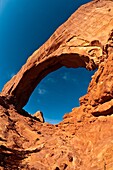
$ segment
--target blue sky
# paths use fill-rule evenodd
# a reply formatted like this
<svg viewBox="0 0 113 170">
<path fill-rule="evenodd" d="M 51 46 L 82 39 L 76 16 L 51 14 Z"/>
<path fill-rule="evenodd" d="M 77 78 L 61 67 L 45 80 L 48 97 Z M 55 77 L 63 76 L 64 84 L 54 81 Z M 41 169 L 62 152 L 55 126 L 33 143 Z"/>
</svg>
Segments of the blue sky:
<svg viewBox="0 0 113 170">
<path fill-rule="evenodd" d="M 51 35 L 63 22 L 67 20 L 70 15 L 81 5 L 90 1 L 84 0 L 79 1 L 75 0 L 0 0 L 0 91 L 2 90 L 3 86 L 12 76 L 18 72 L 21 67 L 26 61 L 28 57 L 48 39 Z M 51 123 L 56 123 L 62 120 L 64 113 L 70 112 L 73 107 L 79 106 L 79 97 L 85 94 L 90 80 L 94 72 L 88 71 L 82 68 L 74 69 L 68 69 L 64 67 L 50 74 L 42 80 L 33 93 L 28 103 L 25 108 L 28 112 L 32 114 L 39 110 L 43 112 L 46 121 L 48 121 Z"/>
</svg>

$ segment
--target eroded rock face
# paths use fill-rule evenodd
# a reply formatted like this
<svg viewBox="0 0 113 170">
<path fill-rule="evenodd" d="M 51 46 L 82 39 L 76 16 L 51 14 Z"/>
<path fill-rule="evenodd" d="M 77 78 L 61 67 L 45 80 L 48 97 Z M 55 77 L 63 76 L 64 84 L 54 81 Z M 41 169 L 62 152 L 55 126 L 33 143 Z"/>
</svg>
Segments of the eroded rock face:
<svg viewBox="0 0 113 170">
<path fill-rule="evenodd" d="M 107 58 L 106 58 L 103 63 L 102 61 L 99 65 L 98 71 L 97 71 L 93 77 L 91 82 L 88 88 L 88 93 L 80 99 L 81 104 L 83 104 L 91 106 L 92 112 L 93 115 L 97 116 L 101 115 L 105 115 L 112 114 L 113 110 L 113 30 L 111 30 L 111 32 L 109 36 L 108 42 L 106 44 L 105 49 L 107 54 Z"/>
<path fill-rule="evenodd" d="M 37 111 L 33 116 L 38 119 L 39 119 L 40 122 L 44 123 L 45 121 L 43 115 L 43 114 L 41 111 Z"/>
<path fill-rule="evenodd" d="M 13 97 L 16 107 L 21 109 L 27 102 L 31 94 L 40 81 L 48 74 L 53 71 L 63 66 L 76 68 L 79 67 L 83 67 L 89 70 L 92 70 L 97 68 L 101 62 L 105 60 L 107 56 L 106 57 L 106 52 L 104 49 L 106 45 L 109 38 L 109 35 L 113 25 L 113 6 L 111 1 L 99 1 L 97 2 L 95 1 L 79 8 L 64 24 L 59 27 L 46 43 L 31 55 L 28 59 L 26 63 L 21 69 L 4 87 L 2 91 L 2 95 L 6 96 L 7 95 Z"/>
<path fill-rule="evenodd" d="M 33 54 L 27 61 L 25 65 L 21 69 L 4 87 L 0 95 L 0 169 L 3 170 L 36 170 L 83 170 L 113 170 L 113 1 L 107 0 L 95 0 L 81 7 L 61 26 L 55 32 L 45 44 L 36 51 Z M 21 109 L 27 102 L 32 92 L 40 81 L 49 73 L 63 66 L 76 68 L 79 67 L 83 67 L 90 70 L 98 68 L 98 69 L 94 75 L 90 84 L 86 95 L 80 98 L 80 107 L 72 109 L 72 112 L 64 115 L 63 121 L 57 125 L 52 125 L 48 123 L 42 123 L 36 115 L 32 116 L 23 110 Z"/>
</svg>

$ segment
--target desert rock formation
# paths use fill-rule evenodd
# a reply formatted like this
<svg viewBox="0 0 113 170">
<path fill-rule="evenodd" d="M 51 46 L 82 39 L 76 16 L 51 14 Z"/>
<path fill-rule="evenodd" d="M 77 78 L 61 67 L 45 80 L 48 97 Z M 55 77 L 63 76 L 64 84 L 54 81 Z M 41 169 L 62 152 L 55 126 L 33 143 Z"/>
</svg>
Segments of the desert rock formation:
<svg viewBox="0 0 113 170">
<path fill-rule="evenodd" d="M 113 1 L 109 0 L 95 0 L 80 7 L 64 24 L 60 26 L 44 45 L 42 46 L 30 56 L 19 72 L 5 85 L 0 95 L 0 166 L 1 170 L 75 170 L 113 170 L 113 92 Z M 22 109 L 29 99 L 30 95 L 38 84 L 46 75 L 63 66 L 76 68 L 79 67 L 83 67 L 89 70 L 97 69 L 89 85 L 87 94 L 80 98 L 80 107 L 72 109 L 72 112 L 64 115 L 63 121 L 57 125 L 52 125 L 45 122 L 44 121 L 43 117 L 32 116 Z"/>
<path fill-rule="evenodd" d="M 38 120 L 43 123 L 45 122 L 43 115 L 44 114 L 40 111 L 37 111 L 34 115 L 33 114 L 34 118 L 40 119 Z"/>
</svg>

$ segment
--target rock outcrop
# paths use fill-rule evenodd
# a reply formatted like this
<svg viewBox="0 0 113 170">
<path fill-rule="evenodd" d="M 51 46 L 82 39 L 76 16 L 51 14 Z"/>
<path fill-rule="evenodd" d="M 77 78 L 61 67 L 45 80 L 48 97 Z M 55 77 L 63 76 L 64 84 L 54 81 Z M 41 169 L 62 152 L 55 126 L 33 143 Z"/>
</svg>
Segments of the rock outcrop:
<svg viewBox="0 0 113 170">
<path fill-rule="evenodd" d="M 98 67 L 100 63 L 106 59 L 106 52 L 104 48 L 106 49 L 106 45 L 113 25 L 113 9 L 111 1 L 96 1 L 87 4 L 78 9 L 64 24 L 59 27 L 46 43 L 29 57 L 25 65 L 21 69 L 3 88 L 2 95 L 10 97 L 14 99 L 14 103 L 18 108 L 22 108 L 27 102 L 31 94 L 40 81 L 48 74 L 53 71 L 63 66 L 76 68 L 79 67 L 83 67 L 87 69 L 92 70 Z"/>
<path fill-rule="evenodd" d="M 32 54 L 28 59 L 25 65 L 21 69 L 4 87 L 0 95 L 0 166 L 1 170 L 71 170 L 113 170 L 113 92 L 113 1 L 107 0 L 95 0 L 80 7 L 64 24 L 60 26 L 45 44 Z M 76 108 L 73 108 L 71 113 L 65 114 L 62 122 L 56 125 L 52 125 L 48 123 L 44 123 L 43 119 L 36 116 L 32 116 L 22 109 L 27 102 L 31 94 L 40 81 L 47 75 L 47 74 L 63 66 L 76 68 L 79 67 L 83 67 L 89 70 L 97 69 L 89 85 L 87 94 L 80 98 L 80 107 Z"/>
<path fill-rule="evenodd" d="M 38 119 L 39 119 L 40 122 L 44 123 L 45 121 L 43 115 L 43 114 L 41 111 L 37 111 L 33 116 Z"/>
</svg>

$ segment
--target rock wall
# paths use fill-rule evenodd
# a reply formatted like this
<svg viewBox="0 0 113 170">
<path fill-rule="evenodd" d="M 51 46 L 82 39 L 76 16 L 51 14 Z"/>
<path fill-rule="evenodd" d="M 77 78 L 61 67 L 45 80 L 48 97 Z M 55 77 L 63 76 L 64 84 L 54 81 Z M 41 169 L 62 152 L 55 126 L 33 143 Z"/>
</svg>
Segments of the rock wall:
<svg viewBox="0 0 113 170">
<path fill-rule="evenodd" d="M 113 170 L 113 1 L 107 0 L 96 0 L 80 7 L 63 25 L 59 27 L 46 43 L 36 51 L 29 57 L 25 65 L 21 69 L 4 87 L 0 95 L 0 169 L 3 170 Z M 80 107 L 72 109 L 72 112 L 65 114 L 62 122 L 56 125 L 52 125 L 45 122 L 41 112 L 33 116 L 24 111 L 22 108 L 27 102 L 32 92 L 41 80 L 49 73 L 63 66 L 76 68 L 79 67 L 83 67 L 89 70 L 98 69 L 93 76 L 88 88 L 88 91 L 86 95 L 80 98 Z"/>
<path fill-rule="evenodd" d="M 106 52 L 104 49 L 107 43 L 113 24 L 113 9 L 111 1 L 99 1 L 97 2 L 95 1 L 79 8 L 64 24 L 60 26 L 45 44 L 36 51 L 30 56 L 25 64 L 21 69 L 4 87 L 1 95 L 10 97 L 14 99 L 14 103 L 17 107 L 21 109 L 27 102 L 31 94 L 40 81 L 48 74 L 53 71 L 63 66 L 76 68 L 79 67 L 83 67 L 89 70 L 92 70 L 98 67 L 100 63 L 106 59 Z"/>
</svg>

